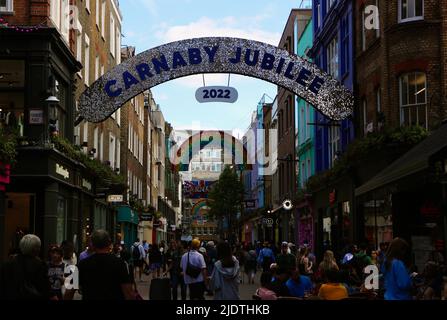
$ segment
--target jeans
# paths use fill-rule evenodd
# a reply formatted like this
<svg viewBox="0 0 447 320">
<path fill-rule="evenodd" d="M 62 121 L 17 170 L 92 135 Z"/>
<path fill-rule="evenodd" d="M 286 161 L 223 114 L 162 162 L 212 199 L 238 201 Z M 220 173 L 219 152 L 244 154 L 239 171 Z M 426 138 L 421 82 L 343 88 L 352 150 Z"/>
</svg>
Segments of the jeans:
<svg viewBox="0 0 447 320">
<path fill-rule="evenodd" d="M 170 274 L 171 278 L 172 296 L 172 300 L 176 301 L 178 297 L 178 287 L 180 284 L 181 294 L 181 300 L 186 300 L 186 285 L 184 281 L 183 276 L 177 273 L 172 273 Z"/>
</svg>

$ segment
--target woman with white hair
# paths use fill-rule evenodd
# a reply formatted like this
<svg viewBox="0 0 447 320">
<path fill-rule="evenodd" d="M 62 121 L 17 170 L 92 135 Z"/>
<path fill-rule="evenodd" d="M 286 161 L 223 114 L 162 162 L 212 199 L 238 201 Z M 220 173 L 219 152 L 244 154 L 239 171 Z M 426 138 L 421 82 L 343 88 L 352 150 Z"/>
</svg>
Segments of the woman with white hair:
<svg viewBox="0 0 447 320">
<path fill-rule="evenodd" d="M 50 285 L 48 277 L 48 272 L 46 264 L 38 257 L 41 249 L 41 241 L 36 235 L 28 234 L 21 239 L 19 245 L 20 253 L 10 260 L 5 262 L 1 267 L 0 274 L 0 300 L 48 300 L 50 297 Z"/>
</svg>

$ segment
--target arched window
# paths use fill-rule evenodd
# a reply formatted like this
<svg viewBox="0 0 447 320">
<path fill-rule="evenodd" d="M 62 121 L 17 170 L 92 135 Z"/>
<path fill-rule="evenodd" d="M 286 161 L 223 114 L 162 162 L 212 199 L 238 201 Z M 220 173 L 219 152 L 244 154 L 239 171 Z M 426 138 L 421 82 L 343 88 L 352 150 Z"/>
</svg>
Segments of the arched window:
<svg viewBox="0 0 447 320">
<path fill-rule="evenodd" d="M 403 74 L 400 78 L 399 84 L 400 98 L 400 120 L 402 126 L 406 126 L 419 125 L 425 128 L 428 128 L 427 101 L 427 91 L 426 74 L 421 72 L 413 72 L 411 73 Z"/>
</svg>

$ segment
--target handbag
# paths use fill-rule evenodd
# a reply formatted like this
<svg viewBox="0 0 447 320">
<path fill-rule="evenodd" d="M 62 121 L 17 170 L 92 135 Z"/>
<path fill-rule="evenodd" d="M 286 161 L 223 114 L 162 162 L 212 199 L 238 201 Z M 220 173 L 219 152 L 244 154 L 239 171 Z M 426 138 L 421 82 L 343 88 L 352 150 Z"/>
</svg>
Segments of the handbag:
<svg viewBox="0 0 447 320">
<path fill-rule="evenodd" d="M 188 258 L 187 263 L 186 274 L 192 278 L 196 279 L 197 278 L 198 278 L 201 273 L 201 268 L 195 266 L 190 263 L 189 257 L 190 253 L 188 251 Z"/>
</svg>

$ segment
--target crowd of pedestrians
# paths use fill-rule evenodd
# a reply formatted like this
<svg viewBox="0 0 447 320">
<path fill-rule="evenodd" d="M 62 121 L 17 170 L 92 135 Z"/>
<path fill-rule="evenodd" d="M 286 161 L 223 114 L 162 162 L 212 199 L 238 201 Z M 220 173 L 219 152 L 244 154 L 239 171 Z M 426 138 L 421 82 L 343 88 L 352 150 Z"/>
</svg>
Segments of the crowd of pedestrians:
<svg viewBox="0 0 447 320">
<path fill-rule="evenodd" d="M 167 246 L 164 241 L 159 244 L 138 240 L 128 249 L 121 243 L 113 244 L 107 231 L 97 230 L 89 238 L 87 247 L 77 256 L 73 243 L 65 241 L 58 245 L 51 245 L 45 258 L 41 254 L 41 241 L 35 234 L 24 235 L 19 242 L 19 251 L 11 254 L 10 258 L 0 266 L 0 299 L 73 300 L 76 292 L 85 300 L 142 300 L 137 284 L 146 280 L 149 275 L 150 286 L 157 281 L 166 288 L 167 295 L 156 297 L 164 290 L 156 291 L 151 299 L 187 299 L 188 292 L 190 300 L 204 300 L 206 295 L 216 300 L 237 300 L 241 298 L 239 287 L 245 283 L 252 285 L 256 283 L 256 274 L 261 273 L 259 287 L 253 294 L 253 299 L 266 300 L 295 300 L 310 299 L 333 300 L 353 299 L 420 300 L 447 299 L 447 276 L 445 266 L 436 261 L 428 261 L 424 270 L 416 270 L 413 266 L 410 245 L 404 240 L 398 237 L 388 244 L 384 243 L 376 250 L 370 250 L 366 244 L 348 246 L 341 252 L 326 251 L 319 261 L 309 246 L 296 247 L 293 243 L 284 242 L 276 246 L 269 243 L 242 244 L 231 245 L 227 240 L 216 244 L 212 241 L 205 243 L 196 238 L 189 243 L 171 240 Z"/>
</svg>

